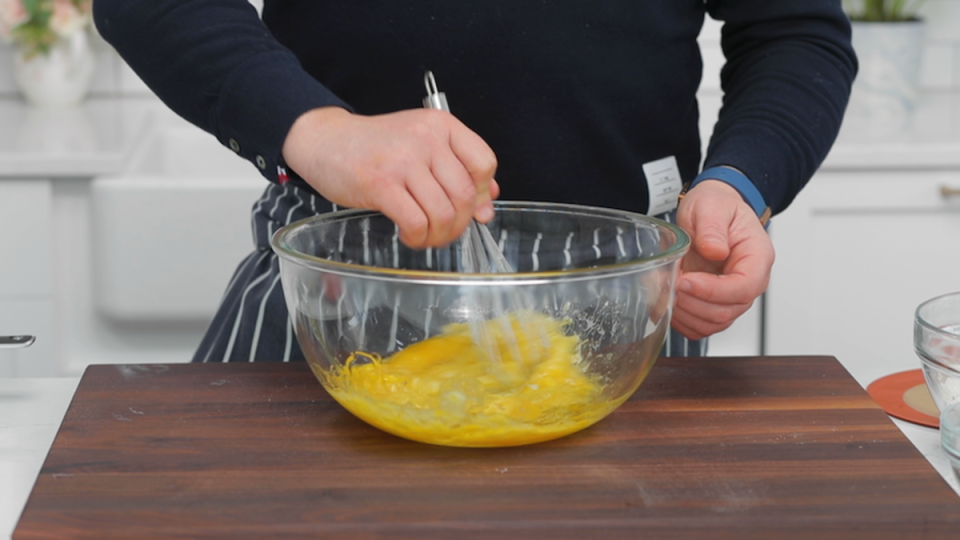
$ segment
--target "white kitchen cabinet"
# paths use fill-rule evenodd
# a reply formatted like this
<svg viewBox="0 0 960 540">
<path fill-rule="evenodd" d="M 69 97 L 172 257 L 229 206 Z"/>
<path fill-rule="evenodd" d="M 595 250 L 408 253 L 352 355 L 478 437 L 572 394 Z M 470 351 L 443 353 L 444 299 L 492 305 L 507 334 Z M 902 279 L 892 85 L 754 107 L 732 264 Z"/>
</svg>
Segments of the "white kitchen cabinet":
<svg viewBox="0 0 960 540">
<path fill-rule="evenodd" d="M 223 146 L 213 137 L 179 119 L 171 119 L 168 126 L 156 127 L 134 148 L 124 172 L 92 178 L 89 191 L 94 302 L 98 314 L 114 321 L 153 323 L 164 321 L 197 322 L 205 327 L 214 314 L 225 288 L 238 264 L 255 248 L 250 230 L 250 210 L 268 184 L 254 167 Z"/>
<path fill-rule="evenodd" d="M 90 290 L 89 281 L 81 282 L 75 278 L 89 276 L 89 250 L 78 252 L 72 242 L 85 232 L 85 223 L 76 220 L 77 214 L 62 211 L 71 209 L 82 190 L 92 176 L 121 172 L 131 147 L 149 126 L 156 100 L 87 99 L 82 106 L 63 109 L 43 109 L 28 106 L 22 99 L 0 99 L 0 334 L 33 334 L 38 338 L 30 348 L 0 351 L 0 376 L 34 377 L 63 376 L 76 355 L 86 353 L 67 338 L 71 330 L 91 318 L 89 312 L 78 312 L 76 292 L 63 286 L 78 284 L 81 290 Z M 101 362 L 102 354 L 86 355 L 90 362 Z M 89 341 L 102 342 L 99 336 L 91 336 Z"/>
<path fill-rule="evenodd" d="M 886 170 L 868 171 L 819 172 L 786 212 L 774 219 L 770 231 L 778 253 L 766 299 L 766 354 L 824 354 L 836 356 L 863 386 L 886 374 L 920 367 L 912 347 L 913 312 L 918 304 L 933 296 L 960 290 L 960 195 L 949 194 L 960 189 L 960 171 Z"/>
<path fill-rule="evenodd" d="M 52 276 L 51 181 L 38 179 L 0 179 L 0 298 L 13 296 L 18 298 L 44 296 L 49 297 L 52 292 Z"/>
<path fill-rule="evenodd" d="M 37 342 L 29 348 L 0 350 L 0 376 L 48 376 L 57 375 L 54 319 L 53 282 L 53 246 L 51 222 L 51 181 L 42 179 L 0 179 L 0 335 L 15 335 L 28 334 L 38 336 Z"/>
</svg>

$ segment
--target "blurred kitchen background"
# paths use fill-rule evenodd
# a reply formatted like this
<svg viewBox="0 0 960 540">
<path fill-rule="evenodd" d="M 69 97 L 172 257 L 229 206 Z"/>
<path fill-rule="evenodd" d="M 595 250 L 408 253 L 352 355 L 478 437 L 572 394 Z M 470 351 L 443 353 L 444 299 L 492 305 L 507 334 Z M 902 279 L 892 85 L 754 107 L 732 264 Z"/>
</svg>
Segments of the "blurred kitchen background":
<svg viewBox="0 0 960 540">
<path fill-rule="evenodd" d="M 30 107 L 22 98 L 12 75 L 14 49 L 0 41 L 0 335 L 31 334 L 38 337 L 32 348 L 0 350 L 0 377 L 78 376 L 90 363 L 188 362 L 238 261 L 250 250 L 249 208 L 266 185 L 255 169 L 203 133 L 169 113 L 106 43 L 94 36 L 96 69 L 88 98 L 80 106 L 63 108 Z M 912 311 L 922 300 L 960 288 L 960 0 L 927 0 L 918 11 L 926 24 L 918 75 L 920 92 L 912 110 L 861 107 L 848 116 L 836 146 L 816 177 L 786 213 L 775 218 L 770 230 L 779 254 L 769 292 L 734 327 L 711 340 L 710 355 L 819 354 L 836 355 L 863 385 L 887 373 L 920 367 L 912 350 Z M 723 59 L 719 46 L 719 24 L 709 19 L 701 37 L 705 67 L 701 103 L 705 140 L 720 102 L 718 75 Z"/>
</svg>

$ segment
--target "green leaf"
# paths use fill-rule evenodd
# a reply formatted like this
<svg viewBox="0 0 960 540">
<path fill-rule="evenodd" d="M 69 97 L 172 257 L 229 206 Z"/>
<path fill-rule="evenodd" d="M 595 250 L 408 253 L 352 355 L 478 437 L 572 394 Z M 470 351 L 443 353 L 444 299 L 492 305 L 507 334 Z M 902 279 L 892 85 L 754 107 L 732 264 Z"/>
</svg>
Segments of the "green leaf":
<svg viewBox="0 0 960 540">
<path fill-rule="evenodd" d="M 916 20 L 918 10 L 924 0 L 844 0 L 844 8 L 851 20 L 855 21 L 876 22 L 892 22 Z"/>
<path fill-rule="evenodd" d="M 39 24 L 35 20 L 31 20 L 14 29 L 12 33 L 14 40 L 24 49 L 27 59 L 38 54 L 47 54 L 53 44 L 57 41 L 58 37 L 46 24 Z"/>
</svg>

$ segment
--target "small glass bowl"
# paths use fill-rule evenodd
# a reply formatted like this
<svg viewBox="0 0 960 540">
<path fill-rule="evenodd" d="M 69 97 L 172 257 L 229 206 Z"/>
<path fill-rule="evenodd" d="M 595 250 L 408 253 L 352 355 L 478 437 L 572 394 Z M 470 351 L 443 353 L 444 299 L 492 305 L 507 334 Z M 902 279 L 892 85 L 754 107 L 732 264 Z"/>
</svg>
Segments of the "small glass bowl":
<svg viewBox="0 0 960 540">
<path fill-rule="evenodd" d="M 960 404 L 956 404 L 949 407 L 941 414 L 940 423 L 941 444 L 944 451 L 950 462 L 955 477 L 960 483 Z"/>
<path fill-rule="evenodd" d="M 943 412 L 950 406 L 960 401 L 960 292 L 955 292 L 930 299 L 919 305 L 915 312 L 914 323 L 914 348 L 921 361 L 925 379 L 931 395 L 939 410 Z"/>
</svg>

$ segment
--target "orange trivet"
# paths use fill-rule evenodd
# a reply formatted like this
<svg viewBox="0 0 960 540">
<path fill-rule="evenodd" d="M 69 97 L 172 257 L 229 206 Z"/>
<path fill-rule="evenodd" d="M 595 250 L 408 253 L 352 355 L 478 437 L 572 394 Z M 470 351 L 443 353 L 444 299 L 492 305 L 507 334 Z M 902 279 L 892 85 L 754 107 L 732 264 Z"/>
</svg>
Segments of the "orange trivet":
<svg viewBox="0 0 960 540">
<path fill-rule="evenodd" d="M 897 418 L 917 424 L 935 428 L 939 428 L 939 412 L 928 390 L 923 374 L 920 369 L 916 369 L 892 374 L 881 378 L 868 385 L 867 392 L 888 414 Z"/>
</svg>

